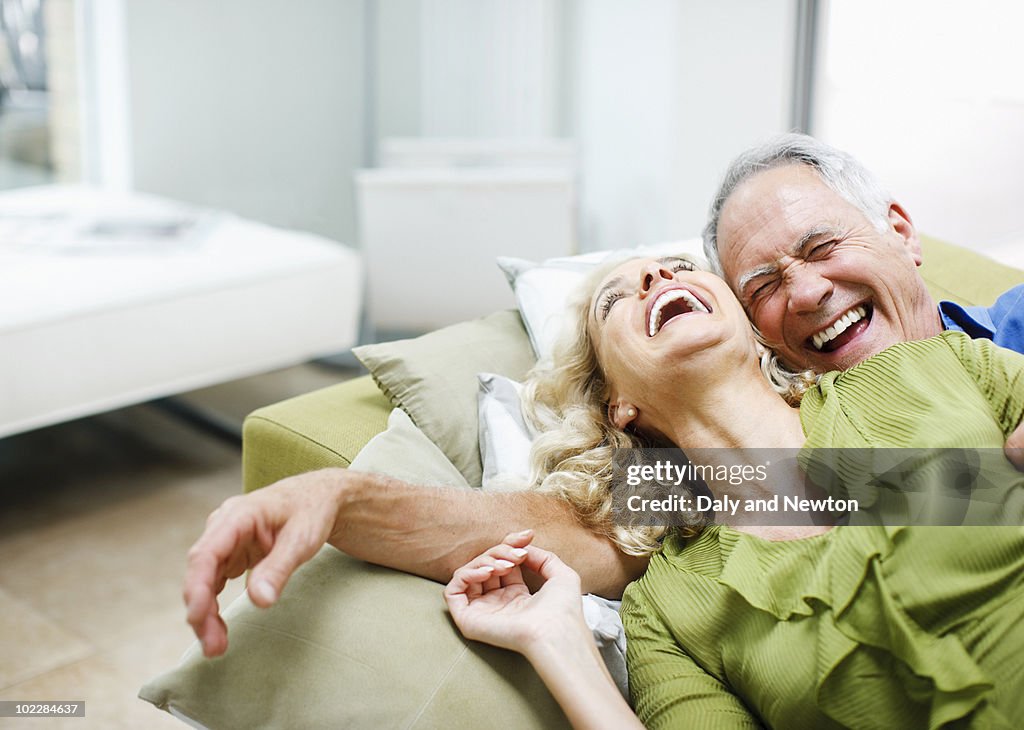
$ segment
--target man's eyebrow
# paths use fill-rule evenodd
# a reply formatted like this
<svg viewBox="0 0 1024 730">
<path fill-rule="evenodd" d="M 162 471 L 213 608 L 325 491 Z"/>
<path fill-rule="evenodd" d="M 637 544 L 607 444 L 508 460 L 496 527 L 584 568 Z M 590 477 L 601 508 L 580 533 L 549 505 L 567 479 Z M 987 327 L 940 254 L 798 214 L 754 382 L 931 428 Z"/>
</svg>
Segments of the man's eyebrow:
<svg viewBox="0 0 1024 730">
<path fill-rule="evenodd" d="M 813 227 L 804 233 L 791 250 L 792 255 L 797 258 L 802 258 L 806 252 L 806 249 L 816 242 L 821 238 L 837 235 L 836 230 L 833 226 L 824 224 Z"/>
<path fill-rule="evenodd" d="M 775 273 L 778 268 L 777 264 L 772 263 L 760 266 L 742 275 L 739 280 L 737 286 L 737 290 L 742 293 L 750 282 L 759 277 Z"/>
<path fill-rule="evenodd" d="M 620 275 L 607 282 L 597 293 L 598 294 L 594 297 L 593 314 L 595 321 L 599 321 L 597 309 L 598 305 L 602 300 L 606 292 L 621 286 L 624 280 L 624 277 Z"/>
<path fill-rule="evenodd" d="M 818 225 L 805 232 L 790 250 L 790 255 L 794 258 L 803 258 L 808 247 L 815 243 L 821 238 L 836 235 L 834 227 L 827 225 Z M 748 284 L 753 280 L 763 276 L 775 273 L 779 267 L 776 262 L 759 266 L 743 274 L 738 281 L 737 290 L 742 293 Z"/>
</svg>

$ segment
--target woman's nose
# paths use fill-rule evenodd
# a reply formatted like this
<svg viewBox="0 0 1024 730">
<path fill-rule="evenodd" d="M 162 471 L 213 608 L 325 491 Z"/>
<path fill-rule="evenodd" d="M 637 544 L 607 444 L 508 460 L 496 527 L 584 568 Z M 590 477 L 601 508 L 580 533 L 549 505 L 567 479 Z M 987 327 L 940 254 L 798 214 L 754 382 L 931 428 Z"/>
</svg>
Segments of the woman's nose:
<svg viewBox="0 0 1024 730">
<path fill-rule="evenodd" d="M 650 262 L 641 269 L 641 282 L 640 289 L 641 293 L 645 294 L 649 292 L 661 281 L 670 280 L 674 280 L 674 272 L 669 269 L 659 262 Z"/>
</svg>

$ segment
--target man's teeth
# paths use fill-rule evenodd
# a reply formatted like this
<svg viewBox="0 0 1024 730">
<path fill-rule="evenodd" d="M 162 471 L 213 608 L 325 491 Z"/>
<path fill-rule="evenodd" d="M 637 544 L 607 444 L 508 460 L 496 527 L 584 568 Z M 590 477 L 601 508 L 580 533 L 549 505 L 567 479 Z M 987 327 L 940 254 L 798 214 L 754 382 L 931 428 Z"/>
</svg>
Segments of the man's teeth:
<svg viewBox="0 0 1024 730">
<path fill-rule="evenodd" d="M 687 290 L 679 289 L 674 289 L 660 295 L 653 306 L 648 324 L 649 336 L 653 337 L 660 330 L 662 323 L 662 312 L 667 305 L 680 299 L 685 300 L 691 311 L 709 313 L 708 308 Z"/>
<path fill-rule="evenodd" d="M 855 323 L 866 317 L 866 310 L 864 306 L 857 306 L 849 311 L 845 314 L 831 326 L 820 332 L 812 336 L 812 342 L 815 348 L 820 351 L 825 344 L 834 339 Z"/>
</svg>

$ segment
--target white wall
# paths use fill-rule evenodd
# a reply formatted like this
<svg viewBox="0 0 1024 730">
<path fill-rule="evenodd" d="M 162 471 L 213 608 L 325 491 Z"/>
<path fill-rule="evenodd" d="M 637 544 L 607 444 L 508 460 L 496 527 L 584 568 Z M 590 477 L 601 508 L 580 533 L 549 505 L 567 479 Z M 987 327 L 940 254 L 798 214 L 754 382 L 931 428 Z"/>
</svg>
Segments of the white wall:
<svg viewBox="0 0 1024 730">
<path fill-rule="evenodd" d="M 769 136 L 789 130 L 796 18 L 795 0 L 722 0 L 718 2 L 684 1 L 678 20 L 679 78 L 675 100 L 676 119 L 672 129 L 673 140 L 670 237 L 693 236 L 703 228 L 712 197 L 727 166 L 739 152 Z"/>
<path fill-rule="evenodd" d="M 374 51 L 372 55 L 374 66 L 369 75 L 374 88 L 372 92 L 376 125 L 374 135 L 378 140 L 390 137 L 416 137 L 422 133 L 420 102 L 421 11 L 420 3 L 407 0 L 376 0 L 373 6 L 374 18 Z"/>
<path fill-rule="evenodd" d="M 378 139 L 404 137 L 517 138 L 560 135 L 563 125 L 562 88 L 564 64 L 562 41 L 566 0 L 380 0 L 373 5 L 376 25 L 373 80 Z"/>
<path fill-rule="evenodd" d="M 918 0 L 890 3 L 883 0 L 863 0 L 857 3 L 828 3 L 813 129 L 817 135 L 859 157 L 906 207 L 919 230 L 1020 263 L 1024 244 L 1024 224 L 1019 213 L 1024 191 L 1024 49 L 1019 37 L 1024 21 L 1024 7 L 1013 0 L 979 0 L 973 3 L 936 3 Z"/>
<path fill-rule="evenodd" d="M 642 0 L 626 3 L 610 0 L 585 0 L 576 4 L 577 79 L 576 130 L 581 156 L 580 236 L 584 250 L 623 247 L 664 239 L 672 227 L 670 209 L 672 172 L 671 152 L 677 144 L 672 130 L 676 120 L 675 95 L 678 78 L 678 3 L 673 0 Z"/>
<path fill-rule="evenodd" d="M 558 0 L 421 0 L 421 99 L 422 129 L 424 136 L 499 137 L 552 136 L 557 128 L 558 58 L 556 43 L 561 34 L 558 25 L 560 17 Z"/>
<path fill-rule="evenodd" d="M 364 163 L 364 0 L 147 0 L 140 2 L 127 1 L 124 8 L 130 104 L 132 178 L 136 189 L 221 208 L 273 224 L 306 230 L 348 242 L 356 240 L 351 172 Z"/>
<path fill-rule="evenodd" d="M 587 0 L 576 3 L 577 89 L 575 124 L 582 155 L 581 237 L 587 249 L 618 247 L 693 236 L 701 231 L 713 191 L 730 159 L 750 144 L 788 128 L 795 11 L 794 0 L 726 0 L 714 4 L 697 0 L 636 0 L 627 4 L 613 0 Z"/>
</svg>

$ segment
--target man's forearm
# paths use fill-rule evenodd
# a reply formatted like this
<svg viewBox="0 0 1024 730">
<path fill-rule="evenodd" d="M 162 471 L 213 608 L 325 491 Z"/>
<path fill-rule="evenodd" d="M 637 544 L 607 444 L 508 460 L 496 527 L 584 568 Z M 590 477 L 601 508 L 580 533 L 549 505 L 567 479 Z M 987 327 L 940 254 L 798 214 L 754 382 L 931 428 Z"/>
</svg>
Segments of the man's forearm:
<svg viewBox="0 0 1024 730">
<path fill-rule="evenodd" d="M 622 554 L 611 541 L 578 524 L 568 505 L 555 498 L 533 492 L 484 492 L 473 489 L 419 487 L 381 475 L 338 470 L 336 477 L 340 488 L 338 517 L 329 541 L 333 546 L 357 558 L 445 582 L 458 567 L 498 542 L 510 532 L 531 527 L 535 532 L 534 545 L 553 551 L 581 575 L 583 590 L 616 599 L 628 583 L 642 573 L 647 561 Z"/>
</svg>

